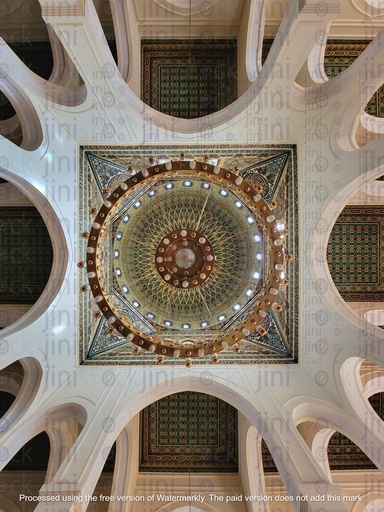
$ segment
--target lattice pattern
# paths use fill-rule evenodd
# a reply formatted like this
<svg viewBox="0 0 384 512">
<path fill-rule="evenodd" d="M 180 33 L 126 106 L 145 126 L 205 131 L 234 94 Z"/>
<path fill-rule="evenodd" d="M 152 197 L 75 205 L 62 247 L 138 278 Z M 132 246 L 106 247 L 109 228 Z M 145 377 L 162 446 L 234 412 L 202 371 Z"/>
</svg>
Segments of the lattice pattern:
<svg viewBox="0 0 384 512">
<path fill-rule="evenodd" d="M 327 257 L 331 275 L 341 294 L 346 301 L 381 301 L 384 297 L 384 280 L 383 276 L 384 262 L 384 241 L 382 235 L 384 224 L 384 207 L 375 207 L 351 206 L 345 208 L 339 217 L 333 229 L 328 244 Z"/>
<path fill-rule="evenodd" d="M 187 118 L 194 118 L 204 116 L 221 109 L 233 102 L 236 98 L 236 40 L 210 41 L 162 41 L 144 40 L 142 44 L 142 95 L 143 101 L 157 110 L 176 117 Z"/>
<path fill-rule="evenodd" d="M 340 220 L 335 225 L 331 236 L 332 251 L 329 253 L 328 260 L 335 283 L 347 285 L 350 284 L 379 284 L 379 270 L 378 266 L 380 251 L 379 239 L 380 235 L 380 223 L 361 223 L 351 224 Z"/>
<path fill-rule="evenodd" d="M 337 432 L 331 437 L 328 448 L 328 458 L 331 471 L 332 470 L 339 470 L 343 469 L 348 470 L 352 469 L 356 470 L 373 469 L 377 469 L 377 468 L 361 449 L 352 442 L 349 438 L 338 432 Z"/>
<path fill-rule="evenodd" d="M 141 440 L 140 471 L 213 472 L 237 472 L 237 411 L 230 405 L 212 396 L 200 393 L 184 392 L 168 396 L 147 407 L 141 414 Z"/>
</svg>

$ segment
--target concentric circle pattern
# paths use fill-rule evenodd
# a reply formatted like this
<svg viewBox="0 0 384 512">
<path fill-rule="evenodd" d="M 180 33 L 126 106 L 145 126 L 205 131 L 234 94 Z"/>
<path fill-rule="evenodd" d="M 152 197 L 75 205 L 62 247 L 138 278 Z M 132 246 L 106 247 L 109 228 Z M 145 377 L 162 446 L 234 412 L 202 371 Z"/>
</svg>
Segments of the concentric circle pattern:
<svg viewBox="0 0 384 512">
<path fill-rule="evenodd" d="M 254 188 L 235 173 L 205 163 L 192 161 L 175 161 L 152 166 L 128 179 L 117 187 L 97 214 L 90 233 L 88 248 L 88 277 L 95 300 L 111 326 L 136 345 L 160 356 L 187 357 L 200 357 L 217 352 L 235 344 L 259 325 L 277 297 L 284 257 L 282 235 L 277 229 L 275 219 L 270 209 L 261 196 L 259 187 Z M 147 326 L 146 330 L 137 328 L 138 324 Z M 116 296 L 122 306 L 116 306 Z M 132 317 L 138 318 L 138 323 L 132 322 Z"/>
<path fill-rule="evenodd" d="M 234 306 L 240 309 L 248 300 L 246 291 L 253 296 L 261 276 L 261 262 L 256 257 L 262 246 L 260 230 L 252 213 L 231 191 L 207 181 L 185 176 L 178 180 L 159 179 L 154 185 L 122 213 L 117 229 L 118 238 L 114 243 L 115 254 L 119 254 L 114 263 L 120 290 L 130 290 L 124 293 L 128 301 L 135 305 L 140 314 L 165 328 L 169 327 L 187 330 L 210 328 L 231 318 L 235 313 Z M 184 229 L 191 244 L 194 233 L 197 243 L 204 238 L 204 251 L 214 254 L 214 262 L 207 261 L 203 271 L 191 276 L 190 286 L 185 288 L 176 268 L 164 261 L 157 265 L 156 260 L 163 253 L 165 259 L 176 242 L 182 238 L 180 234 Z M 172 239 L 172 234 L 178 238 Z"/>
<path fill-rule="evenodd" d="M 215 257 L 212 245 L 204 234 L 194 229 L 189 229 L 184 228 L 174 230 L 163 237 L 156 250 L 155 259 L 155 265 L 160 275 L 166 283 L 173 287 L 188 289 L 196 287 L 206 282 L 212 272 L 214 265 Z"/>
</svg>

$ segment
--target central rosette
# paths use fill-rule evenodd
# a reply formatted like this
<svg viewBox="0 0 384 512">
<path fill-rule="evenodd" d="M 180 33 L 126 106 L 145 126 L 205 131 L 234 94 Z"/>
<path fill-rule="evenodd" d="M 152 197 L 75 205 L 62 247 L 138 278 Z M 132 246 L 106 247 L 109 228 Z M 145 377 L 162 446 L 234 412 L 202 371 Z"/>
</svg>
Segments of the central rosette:
<svg viewBox="0 0 384 512">
<path fill-rule="evenodd" d="M 213 269 L 215 258 L 213 248 L 207 237 L 198 231 L 184 228 L 170 232 L 162 238 L 156 250 L 155 261 L 156 268 L 163 280 L 172 286 L 179 288 L 191 288 L 199 286 L 207 280 Z"/>
</svg>

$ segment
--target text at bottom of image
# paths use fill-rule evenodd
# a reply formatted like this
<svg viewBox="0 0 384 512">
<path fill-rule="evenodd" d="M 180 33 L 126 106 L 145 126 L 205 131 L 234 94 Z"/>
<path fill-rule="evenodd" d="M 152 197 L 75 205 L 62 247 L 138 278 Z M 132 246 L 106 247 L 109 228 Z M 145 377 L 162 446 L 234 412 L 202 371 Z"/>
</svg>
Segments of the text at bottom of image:
<svg viewBox="0 0 384 512">
<path fill-rule="evenodd" d="M 248 502 L 363 502 L 365 498 L 361 495 L 343 496 L 333 494 L 303 495 L 298 496 L 286 495 L 245 495 L 241 494 L 227 495 L 215 494 L 211 493 L 205 494 L 197 494 L 180 495 L 156 493 L 147 495 L 105 495 L 101 494 L 97 495 L 50 495 L 33 495 L 19 494 L 19 502 L 74 502 L 78 503 L 95 502 L 193 502 L 197 503 L 224 502 L 226 503 L 243 501 Z"/>
</svg>

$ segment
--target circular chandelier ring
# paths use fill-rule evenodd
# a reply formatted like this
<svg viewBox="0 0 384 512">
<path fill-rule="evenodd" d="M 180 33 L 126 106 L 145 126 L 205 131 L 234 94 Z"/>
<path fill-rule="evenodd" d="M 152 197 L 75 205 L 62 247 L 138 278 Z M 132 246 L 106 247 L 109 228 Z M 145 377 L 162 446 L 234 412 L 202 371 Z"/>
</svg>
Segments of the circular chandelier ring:
<svg viewBox="0 0 384 512">
<path fill-rule="evenodd" d="M 180 160 L 153 165 L 130 177 L 119 185 L 108 197 L 96 215 L 89 234 L 87 250 L 87 268 L 89 284 L 95 301 L 101 312 L 106 318 L 109 324 L 122 336 L 139 347 L 160 356 L 194 358 L 214 354 L 236 344 L 242 339 L 256 329 L 262 330 L 261 324 L 263 320 L 275 301 L 280 287 L 288 282 L 281 278 L 281 273 L 284 268 L 284 255 L 282 235 L 278 229 L 275 217 L 266 201 L 261 196 L 261 187 L 253 187 L 245 181 L 236 173 L 205 162 Z M 173 346 L 160 344 L 153 336 L 138 332 L 127 322 L 125 318 L 121 318 L 109 301 L 101 281 L 98 267 L 97 256 L 100 238 L 107 220 L 121 199 L 140 185 L 156 180 L 156 176 L 169 177 L 181 176 L 192 172 L 198 177 L 202 177 L 231 189 L 238 197 L 242 198 L 247 206 L 255 215 L 264 232 L 268 236 L 269 266 L 259 298 L 251 310 L 240 323 L 227 332 L 221 332 L 215 339 L 205 343 L 196 343 L 196 346 Z"/>
</svg>

